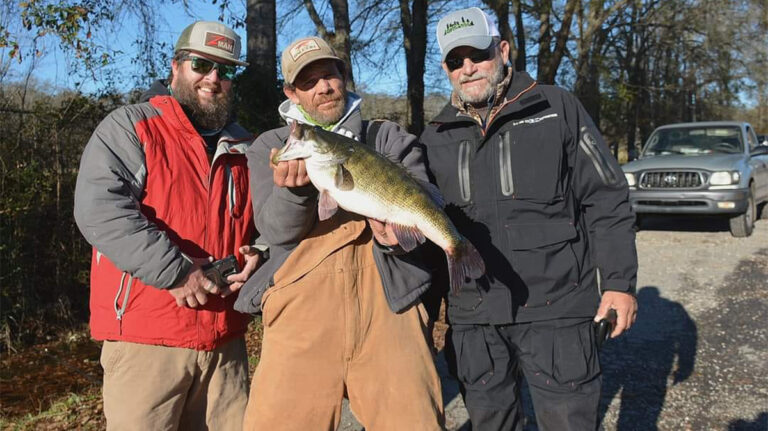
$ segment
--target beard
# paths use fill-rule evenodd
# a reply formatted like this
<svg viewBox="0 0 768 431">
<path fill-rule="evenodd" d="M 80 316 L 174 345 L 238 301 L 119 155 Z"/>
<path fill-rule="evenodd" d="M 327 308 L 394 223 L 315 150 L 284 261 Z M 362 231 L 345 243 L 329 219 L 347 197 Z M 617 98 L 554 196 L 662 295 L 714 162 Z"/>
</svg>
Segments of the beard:
<svg viewBox="0 0 768 431">
<path fill-rule="evenodd" d="M 207 103 L 201 103 L 198 97 L 196 85 L 184 79 L 180 75 L 174 78 L 180 80 L 179 84 L 172 94 L 179 103 L 188 117 L 196 128 L 208 130 L 220 130 L 232 120 L 233 106 L 231 92 L 220 92 L 216 94 L 213 100 Z"/>
<path fill-rule="evenodd" d="M 504 78 L 504 68 L 499 56 L 494 63 L 493 72 L 478 72 L 471 76 L 460 76 L 458 80 L 452 82 L 454 90 L 458 95 L 462 101 L 473 104 L 479 104 L 487 102 L 495 93 L 497 85 L 502 82 Z M 484 78 L 487 80 L 487 84 L 482 90 L 475 94 L 468 94 L 462 89 L 461 84 L 470 81 Z"/>
<path fill-rule="evenodd" d="M 309 108 L 308 104 L 301 106 L 310 117 L 314 121 L 322 125 L 329 125 L 337 123 L 342 117 L 346 109 L 347 91 L 345 87 L 342 87 L 342 89 L 339 93 L 326 96 L 318 96 L 315 100 L 315 105 Z M 321 111 L 315 107 L 330 101 L 336 101 L 335 106 L 331 109 Z"/>
</svg>

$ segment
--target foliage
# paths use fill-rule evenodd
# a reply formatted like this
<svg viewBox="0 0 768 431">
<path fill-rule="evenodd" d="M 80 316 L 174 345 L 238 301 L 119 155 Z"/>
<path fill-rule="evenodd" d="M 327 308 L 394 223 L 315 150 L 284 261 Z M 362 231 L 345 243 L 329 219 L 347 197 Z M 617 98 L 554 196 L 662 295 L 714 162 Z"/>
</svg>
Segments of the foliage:
<svg viewBox="0 0 768 431">
<path fill-rule="evenodd" d="M 10 348 L 21 342 L 30 342 L 84 321 L 87 315 L 87 274 L 90 250 L 74 224 L 72 212 L 74 187 L 80 154 L 92 131 L 105 114 L 121 102 L 121 98 L 116 96 L 94 99 L 75 93 L 52 94 L 20 85 L 5 85 L 0 94 L 0 128 L 4 131 L 0 138 L 0 266 L 0 301 L 4 305 L 0 309 L 1 347 Z"/>
</svg>

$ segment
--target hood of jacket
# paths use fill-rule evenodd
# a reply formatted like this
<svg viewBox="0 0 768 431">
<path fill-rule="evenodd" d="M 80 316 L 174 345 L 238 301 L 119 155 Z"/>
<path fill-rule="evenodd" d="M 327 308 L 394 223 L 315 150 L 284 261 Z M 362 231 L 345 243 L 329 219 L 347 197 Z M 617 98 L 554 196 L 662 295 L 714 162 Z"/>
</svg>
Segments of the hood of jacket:
<svg viewBox="0 0 768 431">
<path fill-rule="evenodd" d="M 155 80 L 152 84 L 149 89 L 143 92 L 140 97 L 139 102 L 146 102 L 153 97 L 158 96 L 166 96 L 171 94 L 169 90 L 168 84 L 168 80 Z"/>
<path fill-rule="evenodd" d="M 347 92 L 346 109 L 340 120 L 336 123 L 328 130 L 333 132 L 360 140 L 362 129 L 362 116 L 360 110 L 362 98 L 353 92 Z M 289 124 L 294 121 L 306 124 L 312 124 L 306 118 L 298 106 L 289 99 L 281 103 L 278 109 L 280 116 Z"/>
</svg>

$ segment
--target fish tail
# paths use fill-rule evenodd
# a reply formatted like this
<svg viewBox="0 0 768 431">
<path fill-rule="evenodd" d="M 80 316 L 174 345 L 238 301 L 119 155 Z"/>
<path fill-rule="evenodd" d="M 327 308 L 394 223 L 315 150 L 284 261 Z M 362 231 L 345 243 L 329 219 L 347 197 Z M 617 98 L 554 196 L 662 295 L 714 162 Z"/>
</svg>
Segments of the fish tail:
<svg viewBox="0 0 768 431">
<path fill-rule="evenodd" d="M 451 290 L 454 294 L 458 294 L 459 290 L 466 278 L 478 279 L 485 273 L 485 265 L 481 256 L 472 243 L 468 239 L 463 239 L 457 246 L 452 249 L 446 250 L 446 255 L 450 279 Z"/>
</svg>

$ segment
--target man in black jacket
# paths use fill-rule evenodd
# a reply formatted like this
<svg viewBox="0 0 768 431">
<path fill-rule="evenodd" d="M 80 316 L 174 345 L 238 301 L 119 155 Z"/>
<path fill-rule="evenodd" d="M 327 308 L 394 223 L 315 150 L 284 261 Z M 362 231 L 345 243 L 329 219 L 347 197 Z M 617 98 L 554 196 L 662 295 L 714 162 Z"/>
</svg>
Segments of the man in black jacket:
<svg viewBox="0 0 768 431">
<path fill-rule="evenodd" d="M 452 12 L 440 20 L 437 30 L 443 67 L 454 89 L 450 102 L 427 127 L 420 139 L 426 146 L 430 171 L 448 203 L 447 212 L 460 231 L 477 247 L 486 263 L 486 276 L 478 280 L 467 280 L 458 294 L 448 294 L 448 318 L 451 326 L 446 353 L 460 384 L 474 430 L 521 430 L 520 382 L 523 375 L 528 382 L 540 430 L 597 430 L 601 378 L 593 324 L 614 309 L 618 317 L 611 337 L 616 337 L 632 325 L 636 314 L 635 288 L 637 261 L 626 180 L 591 119 L 575 97 L 561 88 L 537 84 L 526 72 L 514 72 L 508 65 L 510 46 L 501 38 L 493 21 L 477 7 Z"/>
</svg>

